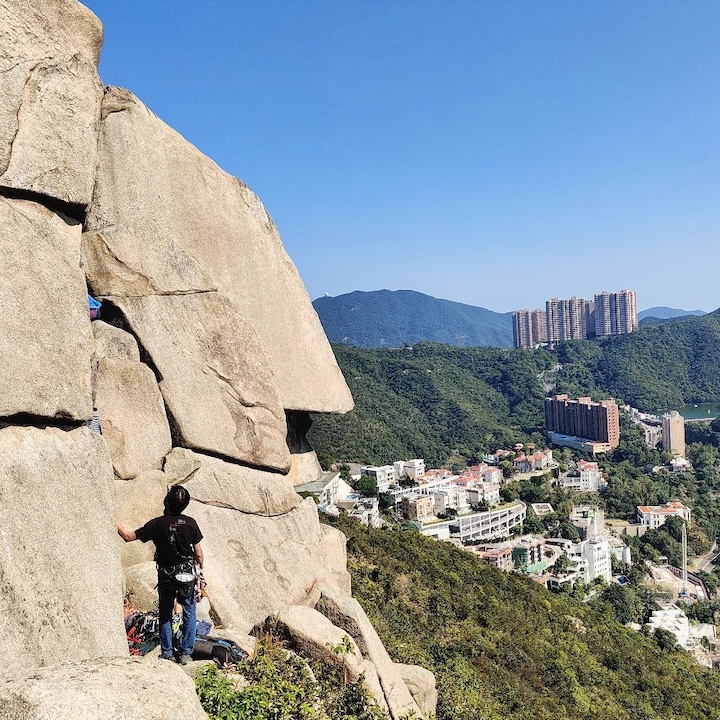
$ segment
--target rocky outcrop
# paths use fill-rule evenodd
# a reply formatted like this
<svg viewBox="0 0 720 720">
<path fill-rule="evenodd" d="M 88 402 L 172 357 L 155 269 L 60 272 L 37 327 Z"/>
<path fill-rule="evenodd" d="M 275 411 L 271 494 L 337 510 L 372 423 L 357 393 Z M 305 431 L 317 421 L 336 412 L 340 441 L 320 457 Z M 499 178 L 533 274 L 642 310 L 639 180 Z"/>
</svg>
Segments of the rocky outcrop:
<svg viewBox="0 0 720 720">
<path fill-rule="evenodd" d="M 195 501 L 220 508 L 226 508 L 247 514 L 273 516 L 286 514 L 296 508 L 302 499 L 294 490 L 286 476 L 230 463 L 184 449 L 176 448 L 166 458 L 164 472 L 174 483 L 183 483 Z"/>
<path fill-rule="evenodd" d="M 83 428 L 70 431 L 11 426 L 0 430 L 0 577 L 0 617 L 5 618 L 0 636 L 0 653 L 5 671 L 15 671 L 97 657 L 127 655 L 127 645 L 122 623 L 122 579 L 115 528 L 112 469 L 105 445 L 100 437 Z"/>
<path fill-rule="evenodd" d="M 124 314 L 129 325 L 151 357 L 161 377 L 160 389 L 183 441 L 188 447 L 221 455 L 253 465 L 287 471 L 290 465 L 290 457 L 286 442 L 286 420 L 273 384 L 273 377 L 256 334 L 228 300 L 216 292 L 183 295 L 112 298 Z"/>
<path fill-rule="evenodd" d="M 276 517 L 248 514 L 225 508 L 220 508 L 192 501 L 187 513 L 196 519 L 204 536 L 205 571 L 211 603 L 222 624 L 246 633 L 268 616 L 287 606 L 300 604 L 317 583 L 327 582 L 340 590 L 349 591 L 349 577 L 344 565 L 339 573 L 339 565 L 345 561 L 344 546 L 342 556 L 334 535 L 326 535 L 317 519 L 317 512 L 313 499 L 306 499 L 292 511 Z"/>
<path fill-rule="evenodd" d="M 119 720 L 138 718 L 145 720 L 208 720 L 196 695 L 193 682 L 178 665 L 161 660 L 117 659 L 102 659 L 89 662 L 68 664 L 39 670 L 27 675 L 0 680 L 0 719 L 7 720 Z"/>
<path fill-rule="evenodd" d="M 0 197 L 0 266 L 3 272 L 0 287 L 0 307 L 2 311 L 2 339 L 0 347 L 0 416 L 6 417 L 21 413 L 50 418 L 81 420 L 91 418 L 92 408 L 90 362 L 93 350 L 93 342 L 88 312 L 85 281 L 80 265 L 80 225 L 69 224 L 45 207 L 22 200 L 12 200 Z"/>
<path fill-rule="evenodd" d="M 107 358 L 119 358 L 139 362 L 140 356 L 137 341 L 130 333 L 100 320 L 91 322 L 95 343 L 95 357 L 97 361 Z"/>
<path fill-rule="evenodd" d="M 257 332 L 270 357 L 280 401 L 284 408 L 325 412 L 345 412 L 353 408 L 352 399 L 297 270 L 285 252 L 276 228 L 260 200 L 245 184 L 227 174 L 154 115 L 139 100 L 123 89 L 111 88 L 104 98 L 97 183 L 86 223 L 98 252 L 113 255 L 123 267 L 113 266 L 123 273 L 128 267 L 140 283 L 156 288 L 155 292 L 167 292 L 166 276 L 170 256 L 183 251 L 182 257 L 192 257 L 222 293 L 231 299 Z M 199 275 L 187 276 L 184 288 L 205 287 Z"/>
<path fill-rule="evenodd" d="M 436 680 L 434 674 L 421 666 L 396 663 L 396 667 L 399 673 L 424 716 L 435 715 L 437 708 L 437 702 L 438 698 L 436 686 Z"/>
<path fill-rule="evenodd" d="M 116 476 L 126 479 L 132 478 L 147 470 L 161 470 L 164 457 L 171 449 L 171 437 L 163 399 L 152 371 L 145 364 L 123 358 L 102 358 L 97 366 L 96 405 L 100 420 L 104 439 L 108 447 Z"/>
<path fill-rule="evenodd" d="M 98 19 L 86 8 L 74 0 L 0 0 L 0 148 L 0 187 L 35 192 L 67 204 L 85 206 L 90 201 L 95 177 L 100 109 L 103 91 L 96 71 L 102 42 L 102 27 Z"/>
</svg>

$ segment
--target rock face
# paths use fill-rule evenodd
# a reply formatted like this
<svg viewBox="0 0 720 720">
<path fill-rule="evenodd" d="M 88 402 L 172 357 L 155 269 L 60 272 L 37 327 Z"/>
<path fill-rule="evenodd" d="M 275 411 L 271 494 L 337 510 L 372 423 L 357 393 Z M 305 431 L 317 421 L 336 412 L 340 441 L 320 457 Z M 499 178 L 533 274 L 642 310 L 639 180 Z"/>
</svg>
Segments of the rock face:
<svg viewBox="0 0 720 720">
<path fill-rule="evenodd" d="M 99 360 L 97 377 L 96 404 L 102 427 L 103 437 L 108 447 L 116 475 L 127 480 L 147 470 L 160 470 L 165 456 L 171 448 L 171 436 L 163 400 L 153 372 L 143 363 L 116 357 Z"/>
<path fill-rule="evenodd" d="M 51 418 L 87 419 L 92 415 L 90 372 L 93 345 L 87 302 L 85 280 L 80 267 L 80 225 L 70 225 L 46 208 L 23 200 L 11 200 L 0 197 L 0 267 L 2 271 L 0 298 L 2 337 L 0 344 L 0 417 L 22 413 Z"/>
<path fill-rule="evenodd" d="M 316 584 L 326 582 L 339 590 L 349 591 L 349 576 L 345 568 L 344 540 L 341 550 L 336 531 L 328 535 L 319 523 L 313 499 L 306 499 L 291 512 L 275 517 L 248 514 L 191 501 L 187 514 L 196 519 L 204 536 L 205 571 L 211 603 L 223 624 L 246 633 L 268 616 L 285 607 L 301 603 Z"/>
<path fill-rule="evenodd" d="M 228 463 L 212 457 L 201 455 L 185 449 L 175 448 L 168 456 L 165 463 L 165 473 L 176 483 L 184 484 L 193 499 L 201 503 L 220 508 L 227 508 L 246 514 L 273 516 L 282 515 L 295 509 L 302 500 L 284 475 Z"/>
<path fill-rule="evenodd" d="M 254 465 L 287 471 L 290 465 L 290 457 L 286 442 L 286 420 L 273 385 L 273 379 L 262 348 L 253 330 L 224 296 L 214 292 L 184 295 L 112 298 L 152 358 L 162 378 L 160 388 L 169 410 L 187 446 L 200 450 L 213 452 Z"/>
<path fill-rule="evenodd" d="M 68 432 L 52 428 L 11 427 L 0 430 L 0 577 L 3 581 L 0 596 L 0 616 L 6 618 L 0 638 L 0 653 L 4 659 L 4 670 L 19 671 L 50 664 L 107 656 L 122 656 L 128 653 L 122 621 L 121 571 L 115 526 L 111 464 L 104 444 L 100 437 L 83 428 Z"/>
<path fill-rule="evenodd" d="M 118 258 L 144 284 L 165 291 L 169 252 L 184 251 L 182 265 L 188 255 L 193 258 L 221 292 L 231 299 L 256 330 L 269 354 L 281 405 L 287 409 L 346 413 L 354 404 L 299 275 L 284 250 L 277 229 L 257 196 L 238 179 L 231 177 L 150 112 L 141 102 L 125 90 L 113 88 L 105 95 L 99 149 L 99 167 L 96 188 L 87 221 L 88 230 L 95 231 L 93 246 Z M 186 288 L 205 286 L 204 275 L 189 273 L 183 276 Z"/>
<path fill-rule="evenodd" d="M 4 720 L 101 720 L 127 720 L 141 717 L 145 720 L 208 720 L 196 695 L 193 682 L 178 665 L 161 660 L 117 659 L 103 659 L 42 669 L 31 674 L 0 681 L 0 717 Z"/>
<path fill-rule="evenodd" d="M 426 669 L 416 665 L 410 665 L 395 663 L 396 667 L 412 696 L 418 705 L 424 716 L 435 715 L 437 708 L 437 697 L 436 680 L 434 674 Z"/>
<path fill-rule="evenodd" d="M 0 0 L 0 131 L 0 186 L 39 193 L 69 204 L 87 205 L 91 198 L 95 175 L 102 86 L 96 73 L 102 41 L 102 25 L 89 10 L 74 0 Z"/>
<path fill-rule="evenodd" d="M 302 652 L 342 665 L 351 679 L 364 675 L 366 687 L 394 719 L 419 708 L 361 608 L 351 597 L 343 534 L 319 522 L 315 502 L 295 494 L 294 484 L 316 479 L 321 468 L 306 438 L 312 412 L 347 412 L 353 402 L 304 287 L 265 208 L 251 190 L 219 168 L 158 119 L 127 91 L 101 88 L 96 71 L 102 35 L 98 19 L 75 0 L 0 0 L 0 367 L 0 655 L 0 719 L 204 718 L 189 677 L 167 661 L 130 661 L 121 612 L 125 587 L 135 603 L 148 609 L 156 599 L 153 544 L 123 543 L 114 531 L 116 519 L 134 529 L 161 513 L 168 484 L 183 483 L 194 498 L 187 511 L 201 526 L 211 615 L 251 652 L 255 641 L 244 634 L 272 616 Z M 103 321 L 89 322 L 87 286 L 103 301 Z M 101 437 L 81 425 L 92 417 L 94 403 L 105 432 Z M 408 672 L 423 705 L 431 683 Z M 345 642 L 353 646 L 341 656 L 327 648 Z"/>
</svg>

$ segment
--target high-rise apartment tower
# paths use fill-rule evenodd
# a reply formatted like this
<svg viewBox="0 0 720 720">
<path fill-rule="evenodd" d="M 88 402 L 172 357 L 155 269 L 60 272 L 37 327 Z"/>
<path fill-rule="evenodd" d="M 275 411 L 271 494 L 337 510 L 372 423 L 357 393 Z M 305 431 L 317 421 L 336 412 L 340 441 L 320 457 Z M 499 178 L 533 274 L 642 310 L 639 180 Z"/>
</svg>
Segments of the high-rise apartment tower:
<svg viewBox="0 0 720 720">
<path fill-rule="evenodd" d="M 663 449 L 669 451 L 674 455 L 685 456 L 685 418 L 676 411 L 673 411 L 662 416 L 662 441 Z"/>
</svg>

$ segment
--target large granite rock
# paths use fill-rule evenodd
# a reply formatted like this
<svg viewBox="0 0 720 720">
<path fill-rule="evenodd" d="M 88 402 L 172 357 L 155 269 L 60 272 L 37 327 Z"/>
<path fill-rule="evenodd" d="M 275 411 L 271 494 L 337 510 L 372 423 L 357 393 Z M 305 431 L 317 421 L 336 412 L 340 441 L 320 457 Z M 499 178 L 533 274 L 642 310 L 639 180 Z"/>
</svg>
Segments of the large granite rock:
<svg viewBox="0 0 720 720">
<path fill-rule="evenodd" d="M 171 436 L 162 396 L 153 373 L 146 364 L 120 358 L 106 358 L 99 361 L 97 377 L 96 404 L 101 423 L 103 436 L 108 446 L 116 475 L 125 479 L 133 478 L 144 471 L 161 469 L 164 457 L 171 447 Z"/>
<path fill-rule="evenodd" d="M 395 663 L 396 667 L 414 699 L 425 717 L 435 715 L 437 708 L 437 704 L 438 696 L 436 686 L 436 678 L 432 672 L 420 666 Z"/>
<path fill-rule="evenodd" d="M 208 720 L 195 691 L 194 683 L 178 665 L 163 660 L 129 659 L 105 659 L 45 668 L 27 675 L 0 678 L 0 719 L 5 720 L 131 720 L 141 718 L 145 720 Z"/>
<path fill-rule="evenodd" d="M 102 40 L 102 27 L 98 19 L 85 7 L 74 0 L 0 0 L 0 186 L 39 193 L 71 204 L 86 205 L 91 199 L 97 161 L 97 139 L 100 123 L 100 108 L 103 90 L 96 72 Z"/>
<path fill-rule="evenodd" d="M 67 432 L 54 428 L 43 429 L 12 426 L 0 430 L 0 616 L 4 619 L 0 636 L 0 651 L 5 669 L 11 672 L 57 663 L 128 654 L 122 618 L 122 581 L 115 529 L 112 467 L 103 440 L 84 427 Z"/>
<path fill-rule="evenodd" d="M 185 445 L 198 450 L 212 452 L 253 465 L 287 471 L 290 465 L 290 457 L 286 442 L 286 419 L 275 390 L 273 377 L 263 347 L 252 328 L 225 297 L 214 292 L 185 295 L 152 295 L 144 297 L 116 297 L 112 300 L 123 312 L 131 328 L 149 354 L 162 377 L 160 388 Z"/>
<path fill-rule="evenodd" d="M 207 505 L 232 509 L 238 512 L 270 516 L 284 514 L 294 509 L 302 500 L 288 480 L 286 476 L 230 463 L 185 449 L 175 448 L 166 458 L 164 472 L 175 483 L 183 483 L 193 499 Z"/>
<path fill-rule="evenodd" d="M 95 356 L 97 361 L 107 358 L 120 358 L 140 362 L 140 356 L 137 341 L 130 333 L 100 320 L 96 320 L 91 323 L 95 342 Z"/>
<path fill-rule="evenodd" d="M 89 419 L 92 414 L 91 378 L 92 338 L 84 277 L 80 268 L 80 227 L 67 224 L 59 217 L 42 206 L 26 201 L 0 198 L 0 297 L 2 341 L 0 347 L 0 417 L 23 413 L 51 418 Z"/>
<path fill-rule="evenodd" d="M 312 422 L 309 414 L 304 412 L 288 411 L 286 415 L 288 431 L 288 436 L 287 440 L 291 455 L 291 466 L 287 477 L 291 483 L 296 486 L 317 480 L 322 474 L 322 468 L 314 451 L 307 438 L 307 433 L 311 426 Z"/>
<path fill-rule="evenodd" d="M 316 584 L 326 582 L 339 590 L 349 592 L 349 577 L 345 568 L 344 546 L 340 544 L 336 531 L 327 535 L 318 520 L 316 507 L 312 499 L 305 499 L 298 507 L 284 515 L 272 517 L 249 514 L 192 501 L 187 512 L 196 519 L 204 536 L 203 543 L 208 594 L 213 607 L 223 625 L 247 634 L 257 623 L 287 606 L 301 604 Z"/>
<path fill-rule="evenodd" d="M 184 250 L 171 282 L 176 283 L 188 255 L 196 260 L 218 289 L 232 299 L 260 336 L 270 356 L 282 406 L 289 409 L 344 413 L 353 407 L 352 398 L 296 268 L 284 250 L 277 229 L 257 196 L 239 180 L 230 176 L 160 120 L 127 91 L 111 87 L 105 95 L 99 150 L 98 178 L 87 222 L 94 257 L 114 255 L 148 295 L 147 286 L 158 292 L 167 292 L 168 257 Z M 181 274 L 187 288 L 204 286 L 199 274 Z"/>
</svg>

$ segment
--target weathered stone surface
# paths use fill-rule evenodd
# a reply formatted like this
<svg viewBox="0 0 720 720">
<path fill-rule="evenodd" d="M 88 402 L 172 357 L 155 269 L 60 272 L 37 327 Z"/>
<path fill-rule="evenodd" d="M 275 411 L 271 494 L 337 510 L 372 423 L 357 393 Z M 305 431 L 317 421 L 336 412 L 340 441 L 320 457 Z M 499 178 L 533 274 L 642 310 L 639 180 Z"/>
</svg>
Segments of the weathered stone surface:
<svg viewBox="0 0 720 720">
<path fill-rule="evenodd" d="M 146 364 L 120 358 L 104 358 L 98 365 L 96 404 L 101 423 L 103 437 L 108 445 L 115 472 L 121 478 L 130 479 L 144 471 L 161 469 L 164 457 L 171 447 L 171 436 L 162 396 L 153 373 Z"/>
<path fill-rule="evenodd" d="M 131 608 L 146 611 L 152 610 L 159 597 L 156 588 L 157 582 L 157 568 L 154 562 L 148 561 L 125 568 L 125 588 Z M 151 542 L 146 544 L 152 546 Z"/>
<path fill-rule="evenodd" d="M 316 609 L 330 619 L 332 623 L 345 630 L 356 642 L 363 656 L 372 662 L 376 669 L 392 719 L 396 720 L 411 710 L 421 716 L 420 710 L 407 687 L 397 667 L 388 654 L 383 644 L 359 603 L 349 595 L 338 593 L 333 589 L 323 587 L 320 600 L 316 605 Z"/>
<path fill-rule="evenodd" d="M 285 515 L 270 517 L 248 514 L 191 501 L 188 514 L 196 519 L 204 536 L 203 547 L 205 558 L 204 572 L 208 582 L 208 591 L 212 605 L 223 625 L 244 633 L 248 632 L 258 623 L 286 606 L 300 604 L 316 584 L 326 582 L 337 589 L 337 578 L 333 568 L 335 560 L 328 566 L 326 552 L 328 545 L 317 516 L 317 511 L 313 499 L 306 499 L 296 508 Z M 329 546 L 332 551 L 337 552 L 335 540 Z"/>
<path fill-rule="evenodd" d="M 310 658 L 343 671 L 348 681 L 355 682 L 364 674 L 364 684 L 380 707 L 386 710 L 388 709 L 375 667 L 370 661 L 364 659 L 352 638 L 344 631 L 331 623 L 325 616 L 310 607 L 302 606 L 293 606 L 282 610 L 276 615 L 268 618 L 256 630 L 268 629 L 284 638 L 303 657 Z"/>
<path fill-rule="evenodd" d="M 167 255 L 180 249 L 197 261 L 220 291 L 233 300 L 258 333 L 270 355 L 282 406 L 290 409 L 344 413 L 353 407 L 352 398 L 297 271 L 284 250 L 277 229 L 259 199 L 246 185 L 226 173 L 155 116 L 142 103 L 125 90 L 111 88 L 105 95 L 99 150 L 98 179 L 87 222 L 89 231 L 97 231 L 91 242 L 98 252 L 114 254 L 140 283 L 167 292 Z M 203 285 L 198 280 L 183 276 L 186 287 Z"/>
<path fill-rule="evenodd" d="M 106 358 L 120 358 L 140 362 L 140 356 L 137 341 L 130 333 L 100 320 L 91 322 L 95 343 L 95 355 L 97 361 Z"/>
<path fill-rule="evenodd" d="M 160 388 L 172 416 L 186 444 L 197 450 L 213 452 L 254 465 L 288 471 L 290 462 L 286 441 L 286 420 L 275 390 L 272 374 L 263 348 L 256 334 L 228 300 L 217 292 L 184 295 L 113 298 L 151 358 L 162 377 Z"/>
<path fill-rule="evenodd" d="M 291 454 L 291 466 L 287 477 L 294 486 L 317 480 L 323 473 L 315 452 L 307 439 L 307 433 L 310 429 L 312 422 L 310 415 L 304 412 L 288 411 L 286 415 L 288 431 L 287 441 Z"/>
<path fill-rule="evenodd" d="M 226 639 L 233 642 L 246 653 L 250 658 L 254 657 L 257 643 L 256 638 L 248 634 L 242 633 L 225 628 L 214 628 L 212 632 L 212 636 Z"/>
<path fill-rule="evenodd" d="M 291 453 L 291 465 L 287 477 L 289 482 L 295 487 L 318 479 L 322 474 L 322 470 L 315 451 L 311 451 L 303 453 Z"/>
<path fill-rule="evenodd" d="M 171 479 L 160 471 L 146 471 L 132 480 L 115 480 L 116 516 L 117 520 L 131 529 L 136 529 L 146 523 L 150 519 L 163 513 L 163 501 Z M 127 568 L 135 564 L 153 561 L 155 547 L 152 542 L 144 543 L 139 542 L 124 543 L 118 536 L 117 543 L 120 549 L 122 567 Z"/>
<path fill-rule="evenodd" d="M 0 576 L 3 582 L 0 597 L 0 617 L 4 619 L 0 636 L 0 651 L 4 668 L 11 672 L 56 663 L 128 654 L 122 618 L 122 580 L 116 542 L 112 467 L 103 440 L 84 427 L 68 432 L 53 428 L 43 429 L 12 426 L 0 430 Z"/>
<path fill-rule="evenodd" d="M 97 161 L 97 140 L 100 123 L 100 107 L 103 91 L 96 72 L 102 40 L 102 27 L 98 19 L 76 0 L 0 0 L 0 186 L 36 192 L 73 204 L 86 205 L 91 199 Z"/>
<path fill-rule="evenodd" d="M 260 470 L 230 463 L 208 456 L 204 456 L 185 449 L 175 448 L 166 458 L 164 469 L 165 474 L 172 478 L 173 483 L 183 483 L 193 499 L 204 504 L 233 509 L 243 513 L 249 513 L 263 515 L 281 515 L 295 508 L 302 501 L 285 475 Z"/>
<path fill-rule="evenodd" d="M 88 419 L 92 416 L 91 367 L 93 342 L 88 311 L 85 280 L 81 270 L 79 253 L 80 227 L 68 225 L 54 213 L 32 202 L 0 198 L 0 297 L 2 338 L 0 345 L 0 417 L 23 413 L 52 418 Z"/>
<path fill-rule="evenodd" d="M 208 720 L 196 694 L 194 684 L 180 666 L 164 660 L 127 659 L 105 659 L 45 668 L 26 676 L 8 677 L 0 680 L 0 718 L 7 720 L 127 720 L 138 718 L 145 720 Z"/>
<path fill-rule="evenodd" d="M 425 716 L 436 713 L 438 696 L 436 686 L 436 680 L 434 674 L 430 671 L 420 666 L 396 663 L 399 672 L 414 699 Z"/>
</svg>

